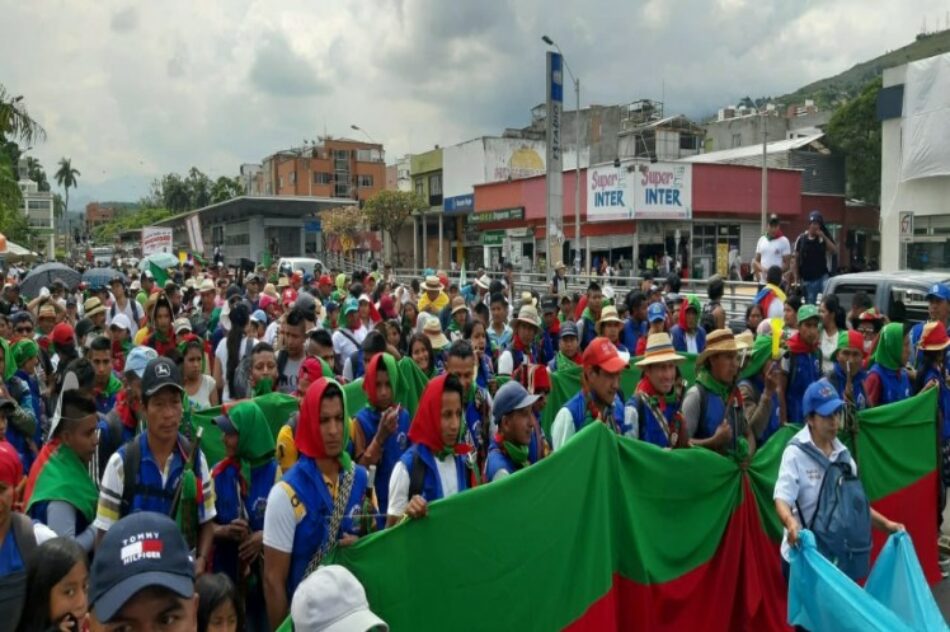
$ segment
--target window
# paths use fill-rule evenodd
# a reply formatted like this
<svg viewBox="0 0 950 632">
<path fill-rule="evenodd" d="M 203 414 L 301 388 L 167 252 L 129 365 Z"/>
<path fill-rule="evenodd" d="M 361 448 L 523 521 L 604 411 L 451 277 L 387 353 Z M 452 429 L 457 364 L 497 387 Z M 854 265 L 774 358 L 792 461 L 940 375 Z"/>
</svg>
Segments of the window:
<svg viewBox="0 0 950 632">
<path fill-rule="evenodd" d="M 335 159 L 340 160 L 348 160 L 350 156 L 347 150 L 338 149 L 333 152 Z"/>
<path fill-rule="evenodd" d="M 430 196 L 442 196 L 442 178 L 441 174 L 435 174 L 430 176 L 429 177 L 429 192 Z"/>
<path fill-rule="evenodd" d="M 424 196 L 424 181 L 420 178 L 415 179 L 415 189 L 416 193 L 420 196 Z"/>
<path fill-rule="evenodd" d="M 731 147 L 734 148 L 742 146 L 741 135 L 742 134 L 734 133 L 736 134 L 732 134 L 732 142 Z"/>
<path fill-rule="evenodd" d="M 313 180 L 314 184 L 320 184 L 324 185 L 332 183 L 332 178 L 330 173 L 324 172 L 313 172 Z"/>
<path fill-rule="evenodd" d="M 373 186 L 373 175 L 358 175 L 358 186 L 361 188 L 369 188 Z"/>
<path fill-rule="evenodd" d="M 892 321 L 908 323 L 925 322 L 929 319 L 929 306 L 926 296 L 928 289 L 924 288 L 894 286 L 891 291 L 891 301 L 888 316 Z"/>
<path fill-rule="evenodd" d="M 278 188 L 283 188 L 284 185 L 283 176 L 280 176 L 278 182 Z"/>
<path fill-rule="evenodd" d="M 290 173 L 290 180 L 291 184 L 297 183 L 296 182 L 296 171 L 294 171 Z"/>
</svg>

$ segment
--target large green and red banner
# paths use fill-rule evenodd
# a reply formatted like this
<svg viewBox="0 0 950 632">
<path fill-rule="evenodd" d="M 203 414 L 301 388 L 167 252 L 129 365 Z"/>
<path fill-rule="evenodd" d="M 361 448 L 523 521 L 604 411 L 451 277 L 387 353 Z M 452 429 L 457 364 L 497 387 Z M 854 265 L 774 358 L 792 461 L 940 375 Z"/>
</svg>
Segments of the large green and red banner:
<svg viewBox="0 0 950 632">
<path fill-rule="evenodd" d="M 336 561 L 350 568 L 366 587 L 371 607 L 396 630 L 570 629 L 575 630 L 786 630 L 786 590 L 778 550 L 782 532 L 772 504 L 772 491 L 785 445 L 798 428 L 784 427 L 746 465 L 703 449 L 669 451 L 614 435 L 597 423 L 581 431 L 565 447 L 539 463 L 509 477 L 432 504 L 427 518 L 408 522 L 337 551 Z M 937 582 L 936 513 L 937 500 L 936 393 L 932 390 L 902 402 L 860 413 L 857 436 L 849 437 L 871 503 L 886 516 L 907 526 L 929 581 Z"/>
</svg>

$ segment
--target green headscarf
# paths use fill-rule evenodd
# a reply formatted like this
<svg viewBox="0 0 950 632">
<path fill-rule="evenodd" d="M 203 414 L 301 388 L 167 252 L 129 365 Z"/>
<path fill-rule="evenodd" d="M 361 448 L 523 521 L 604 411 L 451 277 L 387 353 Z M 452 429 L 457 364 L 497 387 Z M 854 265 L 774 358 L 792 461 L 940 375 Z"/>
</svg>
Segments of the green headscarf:
<svg viewBox="0 0 950 632">
<path fill-rule="evenodd" d="M 747 361 L 745 366 L 740 375 L 740 379 L 748 379 L 753 377 L 759 375 L 766 364 L 771 357 L 772 343 L 771 336 L 764 335 L 760 335 L 755 338 L 752 346 L 747 353 Z"/>
<path fill-rule="evenodd" d="M 884 368 L 891 370 L 899 370 L 902 366 L 902 360 L 904 341 L 904 332 L 902 323 L 888 323 L 881 331 L 874 354 L 872 358 L 873 362 L 880 365 Z"/>
<path fill-rule="evenodd" d="M 21 339 L 12 346 L 12 351 L 13 357 L 17 370 L 23 367 L 26 362 L 38 355 L 39 348 L 36 342 L 31 339 Z"/>
<path fill-rule="evenodd" d="M 2 350 L 4 357 L 4 372 L 2 379 L 5 381 L 9 380 L 15 373 L 17 371 L 17 367 L 11 347 L 8 341 L 5 339 L 0 338 L 0 346 L 2 346 Z"/>
<path fill-rule="evenodd" d="M 258 405 L 252 401 L 243 401 L 230 408 L 227 414 L 231 423 L 238 432 L 239 436 L 236 456 L 241 460 L 248 463 L 252 468 L 262 466 L 275 456 L 275 442 L 274 437 L 263 413 Z"/>
<path fill-rule="evenodd" d="M 341 293 L 345 293 L 346 287 L 346 273 L 339 273 L 335 280 L 335 284 L 337 288 Z"/>
</svg>

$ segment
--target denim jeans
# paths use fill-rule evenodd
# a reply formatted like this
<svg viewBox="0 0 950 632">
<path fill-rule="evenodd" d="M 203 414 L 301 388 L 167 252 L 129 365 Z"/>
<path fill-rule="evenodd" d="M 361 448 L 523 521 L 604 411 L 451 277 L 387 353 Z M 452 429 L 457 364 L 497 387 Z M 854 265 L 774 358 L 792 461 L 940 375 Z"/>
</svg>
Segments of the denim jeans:
<svg viewBox="0 0 950 632">
<path fill-rule="evenodd" d="M 828 275 L 825 275 L 820 278 L 812 281 L 803 281 L 805 294 L 804 299 L 806 303 L 813 304 L 817 304 L 817 295 L 823 291 L 823 288 L 828 279 Z"/>
</svg>

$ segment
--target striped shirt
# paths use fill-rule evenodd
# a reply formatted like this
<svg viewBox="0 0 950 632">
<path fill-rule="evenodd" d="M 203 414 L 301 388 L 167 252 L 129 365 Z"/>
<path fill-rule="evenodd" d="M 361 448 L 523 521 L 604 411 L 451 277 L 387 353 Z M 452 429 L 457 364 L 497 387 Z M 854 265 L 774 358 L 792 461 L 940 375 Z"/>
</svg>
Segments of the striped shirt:
<svg viewBox="0 0 950 632">
<path fill-rule="evenodd" d="M 121 503 L 124 484 L 124 466 L 121 454 L 117 451 L 110 458 L 103 474 L 100 486 L 100 493 L 94 527 L 105 532 L 121 517 Z M 199 508 L 199 523 L 204 524 L 214 519 L 216 515 L 214 486 L 204 454 L 200 451 L 200 474 L 202 486 L 203 503 Z M 168 457 L 161 473 L 163 486 L 168 483 L 174 458 Z M 148 460 L 154 463 L 152 459 L 143 454 L 142 461 L 143 465 Z"/>
</svg>

